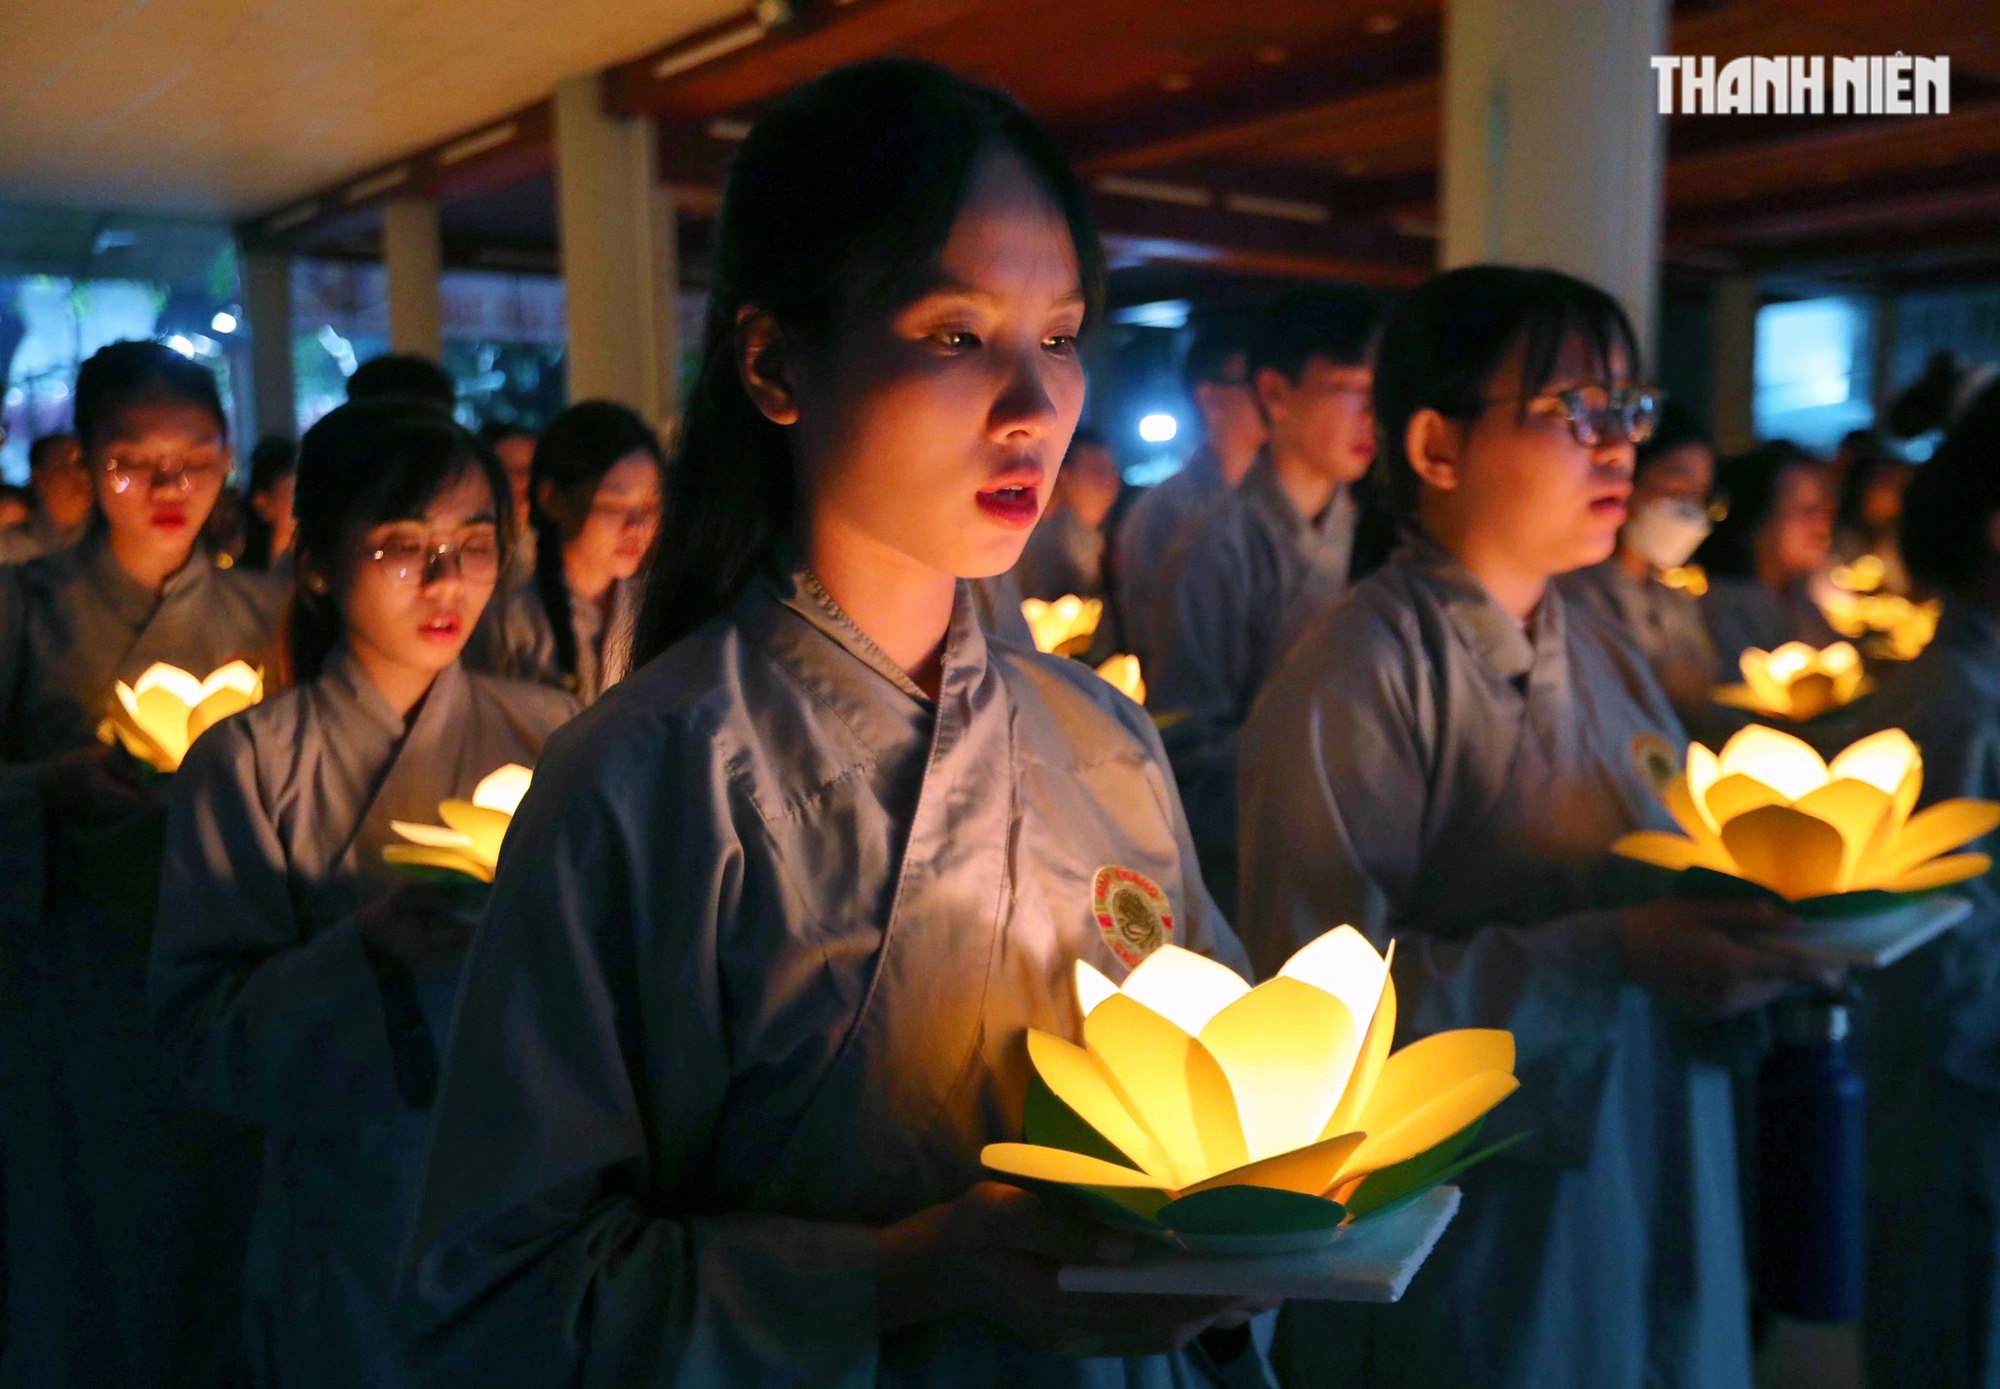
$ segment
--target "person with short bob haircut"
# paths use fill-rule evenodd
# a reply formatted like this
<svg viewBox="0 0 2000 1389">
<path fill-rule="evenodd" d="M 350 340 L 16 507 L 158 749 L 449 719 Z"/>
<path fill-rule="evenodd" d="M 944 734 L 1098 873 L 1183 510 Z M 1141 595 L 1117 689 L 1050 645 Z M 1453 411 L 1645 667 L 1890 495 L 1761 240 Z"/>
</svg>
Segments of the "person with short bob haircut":
<svg viewBox="0 0 2000 1389">
<path fill-rule="evenodd" d="M 1023 1029 L 1077 1036 L 1074 962 L 1128 972 L 1090 908 L 1098 871 L 1112 864 L 1154 883 L 1174 920 L 1139 933 L 1248 967 L 1201 881 L 1155 731 L 1145 712 L 1080 663 L 986 639 L 966 581 L 1009 570 L 1043 507 L 1084 402 L 1078 339 L 1102 313 L 1103 262 L 1082 189 L 1054 141 L 1008 96 L 920 62 L 884 60 L 833 70 L 777 102 L 738 146 L 723 193 L 701 373 L 688 402 L 632 673 L 553 739 L 509 836 L 461 993 L 406 1270 L 405 1303 L 424 1383 L 1199 1387 L 1262 1372 L 1246 1306 L 1217 1298 L 1083 1298 L 1057 1290 L 1061 1262 L 1127 1252 L 1121 1240 L 982 1176 L 982 1145 L 1017 1138 L 1030 1076 Z"/>
<path fill-rule="evenodd" d="M 1973 918 L 1924 948 L 1863 979 L 1863 1056 L 1869 1138 L 1865 1183 L 1870 1208 L 1862 1341 L 1869 1384 L 1885 1389 L 1988 1386 L 2000 1381 L 2000 1329 L 1992 1313 L 2000 1292 L 2000 885 L 2000 870 L 1957 888 L 1975 901 Z M 1862 732 L 1899 726 L 1915 740 L 1923 756 L 1924 805 L 1959 797 L 2000 800 L 2000 391 L 1989 391 L 1963 412 L 1931 459 L 1916 469 L 1904 498 L 1899 549 L 1917 584 L 1944 602 L 1936 635 L 1916 661 L 1885 677 L 1883 690 L 1867 707 Z M 1992 837 L 1967 849 L 1997 851 Z"/>
<path fill-rule="evenodd" d="M 1779 439 L 1724 460 L 1718 465 L 1716 491 L 1727 512 L 1693 557 L 1708 576 L 1703 611 L 1717 655 L 1719 679 L 1736 679 L 1742 652 L 1753 647 L 1768 651 L 1792 640 L 1820 648 L 1838 639 L 1813 595 L 1814 581 L 1822 576 L 1831 554 L 1838 496 L 1828 466 L 1799 446 Z"/>
<path fill-rule="evenodd" d="M 1768 907 L 1662 898 L 1623 906 L 1655 885 L 1606 861 L 1608 846 L 1625 831 L 1673 825 L 1651 790 L 1648 767 L 1677 760 L 1686 741 L 1636 642 L 1551 581 L 1612 555 L 1655 406 L 1625 314 L 1604 291 L 1560 272 L 1480 264 L 1432 277 L 1391 310 L 1376 356 L 1377 485 L 1404 527 L 1402 548 L 1306 632 L 1251 714 L 1240 744 L 1244 939 L 1264 975 L 1329 926 L 1348 922 L 1394 954 L 1400 1042 L 1459 1027 L 1504 1028 L 1514 1036 L 1521 1089 L 1489 1117 L 1478 1141 L 1524 1140 L 1463 1177 L 1466 1204 L 1403 1301 L 1385 1309 L 1291 1302 L 1281 1314 L 1276 1356 L 1287 1383 L 1541 1389 L 1748 1389 L 1751 1363 L 1729 1079 L 1696 1019 L 1743 1013 L 1770 1000 L 1804 968 L 1747 933 L 1787 923 Z"/>
</svg>

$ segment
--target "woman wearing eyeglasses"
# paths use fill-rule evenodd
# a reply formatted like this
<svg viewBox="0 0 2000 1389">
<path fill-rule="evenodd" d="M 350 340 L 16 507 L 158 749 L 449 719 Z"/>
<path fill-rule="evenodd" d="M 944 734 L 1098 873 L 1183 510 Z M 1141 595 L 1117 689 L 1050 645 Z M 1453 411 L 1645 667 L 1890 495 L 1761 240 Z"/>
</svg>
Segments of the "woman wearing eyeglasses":
<svg viewBox="0 0 2000 1389">
<path fill-rule="evenodd" d="M 576 404 L 560 414 L 536 443 L 530 481 L 536 558 L 531 576 L 494 599 L 466 651 L 467 666 L 567 689 L 587 706 L 627 672 L 640 592 L 639 575 L 660 522 L 662 457 L 657 437 L 634 411 L 610 401 L 589 401 Z"/>
<path fill-rule="evenodd" d="M 1432 278 L 1392 312 L 1378 350 L 1375 393 L 1380 494 L 1406 527 L 1403 549 L 1301 638 L 1246 724 L 1240 749 L 1244 940 L 1265 973 L 1327 927 L 1349 921 L 1383 947 L 1395 937 L 1400 1041 L 1466 1025 L 1507 1028 L 1516 1036 L 1522 1089 L 1489 1118 L 1479 1143 L 1520 1135 L 1525 1142 L 1466 1175 L 1466 1206 L 1402 1304 L 1373 1310 L 1292 1303 L 1280 1321 L 1289 1384 L 1744 1389 L 1751 1379 L 1747 1295 L 1738 1221 L 1729 1073 L 1703 1058 L 1714 1043 L 1696 1023 L 1768 1002 L 1800 968 L 1738 933 L 1771 924 L 1765 909 L 1662 900 L 1624 908 L 1604 851 L 1625 830 L 1671 825 L 1649 789 L 1647 764 L 1671 763 L 1685 740 L 1639 649 L 1622 629 L 1565 598 L 1554 577 L 1608 558 L 1628 512 L 1634 445 L 1652 419 L 1624 313 L 1603 291 L 1553 271 L 1477 265 Z"/>
<path fill-rule="evenodd" d="M 264 1127 L 266 1166 L 246 1274 L 248 1353 L 259 1386 L 393 1386 L 405 1383 L 389 1319 L 395 1262 L 414 1194 L 446 1020 L 483 891 L 418 880 L 381 859 L 395 820 L 435 824 L 441 800 L 469 797 L 482 777 L 509 763 L 533 765 L 545 737 L 575 709 L 565 693 L 465 671 L 457 659 L 500 574 L 508 492 L 498 461 L 456 424 L 423 407 L 388 401 L 344 405 L 303 437 L 295 489 L 299 584 L 287 640 L 295 687 L 220 725 L 191 749 L 174 789 L 152 966 L 152 1016 L 162 1045 L 200 1098 L 219 1113 Z"/>
<path fill-rule="evenodd" d="M 158 1052 L 144 1023 L 145 961 L 152 927 L 162 811 L 158 780 L 97 738 L 119 679 L 129 683 L 160 660 L 203 676 L 236 657 L 262 663 L 275 619 L 273 594 L 264 577 L 214 568 L 197 539 L 230 467 L 226 424 L 215 380 L 204 368 L 156 343 L 122 342 L 104 347 L 80 367 L 74 389 L 75 424 L 94 497 L 85 536 L 73 547 L 0 572 L 0 844 L 6 845 L 0 896 L 0 1153 L 4 1153 L 9 1267 L 8 1384 L 222 1383 L 236 1358 L 237 1275 L 255 1175 L 254 1135 L 195 1108 Z"/>
</svg>

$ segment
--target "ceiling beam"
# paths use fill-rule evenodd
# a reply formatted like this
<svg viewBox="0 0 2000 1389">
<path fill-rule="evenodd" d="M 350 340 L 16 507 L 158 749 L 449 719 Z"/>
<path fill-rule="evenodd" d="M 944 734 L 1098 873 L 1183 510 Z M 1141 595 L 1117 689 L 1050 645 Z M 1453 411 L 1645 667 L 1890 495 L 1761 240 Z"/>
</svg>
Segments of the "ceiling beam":
<svg viewBox="0 0 2000 1389">
<path fill-rule="evenodd" d="M 1287 278 L 1328 279 L 1369 286 L 1406 287 L 1422 281 L 1434 268 L 1435 246 L 1426 239 L 1400 236 L 1387 229 L 1361 223 L 1308 224 L 1281 218 L 1246 214 L 1220 207 L 1185 206 L 1100 193 L 1093 201 L 1100 232 L 1113 259 L 1198 265 L 1239 273 Z"/>
<path fill-rule="evenodd" d="M 1910 232 L 1926 224 L 1992 210 L 2000 201 L 2000 153 L 1989 157 L 1910 169 L 1818 187 L 1782 191 L 1735 200 L 1669 209 L 1667 234 L 1680 243 L 1717 245 L 1804 240 L 1825 233 L 1837 233 L 1886 223 Z"/>
<path fill-rule="evenodd" d="M 317 233 L 392 199 L 423 198 L 439 200 L 466 197 L 528 179 L 551 169 L 553 160 L 553 105 L 546 100 L 530 104 L 403 158 L 376 167 L 307 198 L 301 199 L 240 224 L 239 235 L 248 249 L 293 247 L 310 240 Z"/>
</svg>

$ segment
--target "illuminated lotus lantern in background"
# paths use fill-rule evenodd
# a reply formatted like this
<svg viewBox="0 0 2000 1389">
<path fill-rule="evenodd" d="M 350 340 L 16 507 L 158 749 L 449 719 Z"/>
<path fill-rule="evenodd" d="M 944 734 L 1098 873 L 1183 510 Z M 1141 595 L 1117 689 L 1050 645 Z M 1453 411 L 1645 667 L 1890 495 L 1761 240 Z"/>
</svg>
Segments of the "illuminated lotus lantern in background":
<svg viewBox="0 0 2000 1389">
<path fill-rule="evenodd" d="M 1343 926 L 1299 950 L 1276 977 L 1253 989 L 1229 968 L 1169 944 L 1151 953 L 1119 987 L 1084 962 L 1076 965 L 1076 986 L 1084 1020 L 1084 1047 L 1031 1029 L 1027 1047 L 1035 1072 L 1024 1118 L 1024 1143 L 990 1144 L 981 1155 L 986 1167 L 1014 1179 L 1061 1188 L 1116 1225 L 1171 1236 L 1201 1252 L 1272 1252 L 1324 1245 L 1343 1224 L 1412 1199 L 1504 1145 L 1464 1155 L 1484 1115 L 1515 1089 L 1513 1037 L 1502 1030 L 1461 1030 L 1429 1036 L 1391 1055 L 1397 1007 L 1388 963 L 1357 931 Z"/>
<path fill-rule="evenodd" d="M 219 668 L 204 679 L 162 661 L 147 668 L 132 687 L 119 680 L 115 686 L 116 705 L 97 731 L 102 742 L 120 744 L 135 757 L 161 772 L 176 772 L 193 741 L 216 723 L 261 701 L 264 692 L 262 672 L 238 659 Z"/>
<path fill-rule="evenodd" d="M 1714 693 L 1715 702 L 1770 716 L 1802 722 L 1849 704 L 1871 688 L 1858 650 L 1845 640 L 1818 651 L 1803 642 L 1789 642 L 1770 652 L 1751 647 L 1739 657 L 1745 684 L 1718 688 Z"/>
<path fill-rule="evenodd" d="M 1833 915 L 1865 907 L 1883 894 L 1915 894 L 1967 880 L 1986 872 L 1991 862 L 1984 853 L 1951 853 L 2000 826 L 2000 803 L 1962 799 L 1947 800 L 1912 816 L 1923 782 L 1919 750 L 1902 730 L 1885 730 L 1852 744 L 1828 764 L 1804 741 L 1769 727 L 1754 724 L 1733 735 L 1718 756 L 1699 743 L 1690 746 L 1685 771 L 1664 783 L 1660 797 L 1687 837 L 1652 830 L 1628 834 L 1612 846 L 1621 855 L 1687 874 L 1695 888 L 1727 893 L 1731 879 L 1781 896 L 1800 916 Z"/>
<path fill-rule="evenodd" d="M 1941 613 L 1941 603 L 1935 600 L 1918 603 L 1896 593 L 1881 591 L 1887 570 L 1880 557 L 1870 554 L 1828 571 L 1828 586 L 1815 595 L 1829 625 L 1846 638 L 1868 638 L 1871 657 L 1905 662 L 1918 656 L 1934 636 Z"/>
<path fill-rule="evenodd" d="M 531 770 L 518 764 L 506 764 L 479 781 L 471 800 L 447 799 L 438 807 L 444 826 L 428 825 L 392 820 L 391 827 L 409 843 L 384 846 L 383 856 L 389 863 L 465 875 L 482 883 L 492 883 L 501 846 L 515 812 L 531 782 Z"/>
<path fill-rule="evenodd" d="M 1146 689 L 1139 661 L 1136 656 L 1128 654 L 1113 655 L 1095 669 L 1097 674 L 1134 701 L 1143 704 L 1145 700 Z"/>
<path fill-rule="evenodd" d="M 1067 595 L 1050 602 L 1029 598 L 1022 603 L 1022 612 L 1039 651 L 1067 656 L 1080 655 L 1089 645 L 1101 620 L 1103 605 L 1102 599 L 1086 599 L 1073 595 Z"/>
</svg>

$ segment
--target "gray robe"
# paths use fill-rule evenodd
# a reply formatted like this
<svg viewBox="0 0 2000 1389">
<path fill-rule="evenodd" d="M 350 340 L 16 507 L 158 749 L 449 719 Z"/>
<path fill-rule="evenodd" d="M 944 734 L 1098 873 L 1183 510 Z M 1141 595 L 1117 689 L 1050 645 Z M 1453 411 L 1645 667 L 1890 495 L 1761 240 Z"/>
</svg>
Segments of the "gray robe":
<svg viewBox="0 0 2000 1389">
<path fill-rule="evenodd" d="M 597 606 L 570 593 L 570 620 L 578 659 L 574 674 L 563 672 L 558 661 L 553 620 L 533 573 L 500 593 L 489 604 L 466 647 L 463 659 L 468 670 L 528 681 L 569 692 L 586 707 L 629 671 L 632 638 L 643 599 L 644 574 L 613 584 L 608 622 Z"/>
<path fill-rule="evenodd" d="M 1100 865 L 1136 868 L 1166 890 L 1180 944 L 1247 967 L 1202 885 L 1156 735 L 1142 711 L 1078 664 L 988 642 L 961 587 L 936 702 L 924 696 L 807 577 L 756 579 L 734 607 L 643 668 L 553 740 L 507 850 L 461 992 L 404 1285 L 426 1384 L 1094 1386 L 1207 1384 L 1200 1356 L 1052 1362 L 969 1320 L 880 1334 L 875 1228 L 957 1195 L 979 1179 L 982 1144 L 1017 1136 L 1028 1073 L 1024 1029 L 1078 1035 L 1071 961 L 1125 974 L 1094 922 L 1086 898 Z"/>
<path fill-rule="evenodd" d="M 1400 1043 L 1445 1029 L 1486 1025 L 1515 1033 L 1522 1089 L 1489 1117 L 1482 1141 L 1526 1131 L 1527 1144 L 1468 1174 L 1466 1206 L 1400 1305 L 1379 1310 L 1295 1303 L 1280 1316 L 1279 1368 L 1297 1385 L 1520 1386 L 1524 1389 L 1747 1389 L 1750 1357 L 1728 1073 L 1694 1057 L 1695 1035 L 1622 977 L 1615 912 L 1622 874 L 1598 856 L 1625 829 L 1671 826 L 1632 762 L 1635 737 L 1683 738 L 1639 651 L 1622 632 L 1550 588 L 1527 635 L 1449 555 L 1417 538 L 1307 633 L 1252 715 L 1242 742 L 1242 935 L 1262 976 L 1327 928 L 1350 922 L 1382 948 L 1395 936 Z"/>
<path fill-rule="evenodd" d="M 80 1385 L 173 1386 L 229 1382 L 239 1357 L 239 1272 L 256 1179 L 255 1133 L 204 1112 L 186 1095 L 145 1025 L 145 963 L 151 935 L 163 818 L 157 781 L 147 781 L 136 804 L 46 815 L 36 760 L 92 744 L 117 678 L 130 682 L 159 659 L 203 675 L 235 657 L 266 660 L 273 617 L 272 589 L 260 576 L 215 569 L 198 551 L 156 600 L 119 571 L 101 537 L 89 537 L 75 548 L 0 571 L 0 785 L 0 842 L 9 845 L 0 884 L 0 1170 L 4 1170 L 10 1294 L 0 1385 L 33 1389 Z"/>
<path fill-rule="evenodd" d="M 1625 626 L 1646 656 L 1659 683 L 1684 722 L 1706 714 L 1721 665 L 1703 617 L 1700 600 L 1685 591 L 1671 588 L 1651 577 L 1636 580 L 1615 555 L 1605 562 L 1564 576 L 1559 582 L 1570 597 L 1595 609 L 1601 616 Z"/>
<path fill-rule="evenodd" d="M 88 520 L 66 528 L 56 526 L 45 512 L 38 511 L 27 525 L 0 530 L 0 565 L 19 563 L 70 548 L 82 539 L 88 527 Z"/>
<path fill-rule="evenodd" d="M 1051 601 L 1072 594 L 1085 598 L 1102 596 L 1105 591 L 1104 557 L 1105 539 L 1103 531 L 1086 526 L 1067 505 L 1055 505 L 1042 517 L 1032 532 L 1012 572 L 1024 597 Z"/>
<path fill-rule="evenodd" d="M 456 969 L 423 979 L 362 944 L 352 914 L 409 878 L 380 859 L 393 818 L 436 824 L 441 799 L 469 796 L 482 776 L 509 762 L 533 765 L 545 736 L 574 712 L 566 694 L 446 667 L 407 730 L 347 653 L 337 650 L 319 678 L 225 722 L 193 748 L 174 784 L 151 969 L 152 1018 L 162 1045 L 205 1106 L 265 1130 L 265 1169 L 244 1277 L 249 1308 L 245 1329 L 254 1377 L 261 1386 L 392 1386 L 405 1383 L 390 1319 L 397 1257 L 411 1211 Z"/>
<path fill-rule="evenodd" d="M 1952 891 L 1971 895 L 1978 909 L 1970 921 L 1893 966 L 1855 980 L 1863 996 L 1862 1057 L 1867 1087 L 1869 1236 L 1865 1345 L 1871 1384 L 1881 1389 L 1983 1389 L 2000 1385 L 2000 1067 L 2000 870 Z M 1889 676 L 1861 731 L 1900 726 L 1916 740 L 1924 757 L 1924 804 L 1956 797 L 2000 798 L 2000 626 L 1991 614 L 1949 599 L 1936 637 L 1916 661 Z"/>
<path fill-rule="evenodd" d="M 1128 648 L 1149 673 L 1163 654 L 1152 630 L 1153 609 L 1161 602 L 1160 581 L 1189 528 L 1229 489 L 1210 447 L 1206 442 L 1191 453 L 1180 470 L 1146 491 L 1132 504 L 1117 533 L 1118 590 L 1119 613 Z"/>
<path fill-rule="evenodd" d="M 1709 589 L 1700 601 L 1717 659 L 1716 677 L 1723 681 L 1740 680 L 1740 655 L 1752 647 L 1769 651 L 1789 641 L 1799 640 L 1818 649 L 1840 639 L 1811 597 L 1809 584 L 1803 580 L 1781 594 L 1775 594 L 1751 578 L 1711 577 Z"/>
<path fill-rule="evenodd" d="M 1352 561 L 1357 509 L 1351 490 L 1343 488 L 1317 520 L 1302 518 L 1279 485 L 1267 456 L 1261 455 L 1238 489 L 1216 499 L 1207 516 L 1187 536 L 1161 588 L 1163 601 L 1150 630 L 1163 651 L 1156 667 L 1147 669 L 1147 703 L 1163 720 L 1165 743 L 1207 876 L 1225 909 L 1234 905 L 1235 885 L 1237 737 L 1254 701 L 1300 633 L 1344 593 Z"/>
</svg>

